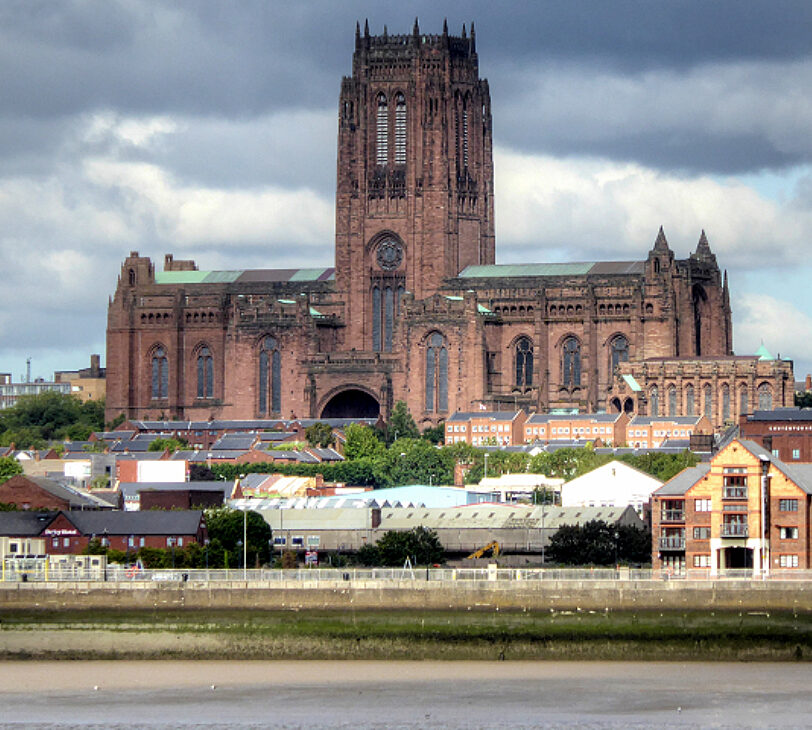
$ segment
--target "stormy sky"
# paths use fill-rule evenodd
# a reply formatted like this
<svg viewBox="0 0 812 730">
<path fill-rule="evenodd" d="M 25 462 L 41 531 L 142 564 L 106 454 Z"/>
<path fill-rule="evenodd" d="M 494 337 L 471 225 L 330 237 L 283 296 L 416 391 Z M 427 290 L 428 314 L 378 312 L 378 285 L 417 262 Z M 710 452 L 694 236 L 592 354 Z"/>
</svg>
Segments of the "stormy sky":
<svg viewBox="0 0 812 730">
<path fill-rule="evenodd" d="M 445 16 L 454 35 L 475 20 L 481 75 L 490 81 L 494 122 L 498 262 L 644 259 L 661 225 L 679 258 L 694 250 L 702 228 L 731 282 L 736 354 L 752 354 L 762 342 L 772 353 L 794 359 L 797 379 L 812 371 L 812 246 L 812 3 L 805 1 L 535 2 L 334 2 L 126 0 L 5 0 L 0 5 L 0 251 L 3 273 L 0 291 L 0 370 L 19 378 L 30 355 L 33 375 L 50 379 L 54 370 L 85 367 L 91 352 L 104 353 L 105 311 L 124 257 L 133 249 L 161 264 L 165 253 L 196 260 L 201 269 L 332 265 L 337 103 L 341 76 L 350 74 L 356 20 L 369 19 L 371 32 L 409 33 L 417 15 L 423 32 L 439 33 Z"/>
</svg>

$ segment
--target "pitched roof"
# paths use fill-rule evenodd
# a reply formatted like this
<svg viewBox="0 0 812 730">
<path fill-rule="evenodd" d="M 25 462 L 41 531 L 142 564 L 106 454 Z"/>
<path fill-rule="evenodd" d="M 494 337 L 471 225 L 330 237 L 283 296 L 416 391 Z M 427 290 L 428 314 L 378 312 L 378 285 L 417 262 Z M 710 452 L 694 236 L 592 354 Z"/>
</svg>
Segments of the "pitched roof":
<svg viewBox="0 0 812 730">
<path fill-rule="evenodd" d="M 0 537 L 37 537 L 57 513 L 53 512 L 21 511 L 1 511 L 0 516 Z"/>
<path fill-rule="evenodd" d="M 675 423 L 679 425 L 692 425 L 697 423 L 704 416 L 644 416 L 636 415 L 629 421 L 629 426 L 640 425 L 652 425 L 670 423 Z"/>
<path fill-rule="evenodd" d="M 582 414 L 548 414 L 535 413 L 528 418 L 525 425 L 529 425 L 547 423 L 554 421 L 581 421 L 588 422 L 612 423 L 616 422 L 623 414 L 619 413 L 613 414 L 608 413 Z"/>
<path fill-rule="evenodd" d="M 582 262 L 560 263 L 500 264 L 484 265 L 474 265 L 468 266 L 459 273 L 457 278 L 465 279 L 498 278 L 530 278 L 559 277 L 589 275 L 614 275 L 643 274 L 645 267 L 645 262 L 639 261 L 629 262 Z"/>
<path fill-rule="evenodd" d="M 204 513 L 200 510 L 150 510 L 144 511 L 74 512 L 69 513 L 66 517 L 84 534 L 132 535 L 193 535 L 197 533 Z"/>
<path fill-rule="evenodd" d="M 812 421 L 812 408 L 785 407 L 787 408 L 779 408 L 772 410 L 757 410 L 746 418 L 749 421 Z"/>
<path fill-rule="evenodd" d="M 59 499 L 66 501 L 72 509 L 110 509 L 110 504 L 103 500 L 93 496 L 92 493 L 74 488 L 50 478 L 46 477 L 23 475 L 18 476 L 34 484 L 44 491 Z"/>
<path fill-rule="evenodd" d="M 710 471 L 710 464 L 706 463 L 692 467 L 686 468 L 654 492 L 652 496 L 674 496 L 683 495 Z"/>
<path fill-rule="evenodd" d="M 445 422 L 466 421 L 473 419 L 485 419 L 497 421 L 513 421 L 522 411 L 475 411 L 473 412 L 456 412 Z"/>
</svg>

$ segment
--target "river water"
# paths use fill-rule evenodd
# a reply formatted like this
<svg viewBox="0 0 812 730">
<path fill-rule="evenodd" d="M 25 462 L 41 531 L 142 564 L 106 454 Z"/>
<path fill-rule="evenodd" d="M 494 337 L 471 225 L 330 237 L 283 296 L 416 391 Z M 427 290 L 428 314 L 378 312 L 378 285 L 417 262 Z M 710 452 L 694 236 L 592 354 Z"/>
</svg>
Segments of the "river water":
<svg viewBox="0 0 812 730">
<path fill-rule="evenodd" d="M 221 661 L 0 662 L 0 728 L 233 728 L 451 728 L 673 728 L 808 727 L 812 724 L 812 665 L 749 663 L 534 662 Z"/>
</svg>

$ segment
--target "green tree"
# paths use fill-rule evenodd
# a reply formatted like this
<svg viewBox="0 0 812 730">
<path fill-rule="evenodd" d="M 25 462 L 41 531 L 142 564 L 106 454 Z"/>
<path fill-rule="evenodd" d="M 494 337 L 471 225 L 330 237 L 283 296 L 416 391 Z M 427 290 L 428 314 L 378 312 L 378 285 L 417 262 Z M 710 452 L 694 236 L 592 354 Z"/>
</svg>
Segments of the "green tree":
<svg viewBox="0 0 812 730">
<path fill-rule="evenodd" d="M 42 441 L 69 438 L 84 440 L 91 431 L 103 429 L 103 401 L 90 401 L 83 403 L 75 396 L 50 391 L 39 394 L 21 397 L 14 406 L 0 413 L 0 431 L 4 442 L 14 441 L 20 449 L 39 446 Z"/>
<path fill-rule="evenodd" d="M 4 482 L 13 476 L 23 473 L 23 469 L 19 462 L 14 458 L 9 456 L 10 457 L 0 457 L 0 483 Z"/>
<path fill-rule="evenodd" d="M 794 405 L 801 408 L 812 408 L 812 392 L 807 391 L 802 393 L 796 392 L 794 399 Z"/>
<path fill-rule="evenodd" d="M 406 438 L 415 439 L 419 438 L 419 432 L 413 418 L 408 409 L 405 401 L 397 401 L 392 412 L 387 430 L 387 442 L 391 443 L 396 440 L 402 438 Z"/>
<path fill-rule="evenodd" d="M 619 458 L 634 467 L 651 475 L 662 481 L 667 481 L 686 468 L 695 466 L 699 461 L 699 457 L 687 450 L 685 451 L 675 454 L 667 454 L 651 452 L 639 455 L 624 455 Z"/>
<path fill-rule="evenodd" d="M 551 538 L 547 554 L 554 562 L 573 565 L 611 565 L 616 561 L 638 563 L 649 562 L 651 558 L 651 547 L 650 535 L 648 531 L 630 526 L 612 526 L 601 520 L 593 520 L 581 526 L 571 525 L 562 526 Z"/>
<path fill-rule="evenodd" d="M 442 421 L 435 426 L 426 428 L 423 432 L 421 437 L 426 440 L 434 444 L 440 444 L 444 443 L 445 437 L 445 423 Z"/>
<path fill-rule="evenodd" d="M 161 452 L 168 449 L 171 453 L 182 449 L 188 445 L 186 441 L 182 439 L 172 438 L 158 438 L 149 443 L 148 451 L 153 452 Z"/>
<path fill-rule="evenodd" d="M 453 484 L 454 459 L 451 452 L 437 448 L 427 441 L 419 439 L 397 439 L 385 454 L 374 460 L 376 483 L 381 486 L 394 486 L 410 484 Z"/>
<path fill-rule="evenodd" d="M 346 439 L 344 450 L 345 459 L 352 460 L 366 458 L 370 459 L 381 455 L 386 452 L 386 448 L 379 438 L 375 429 L 365 425 L 359 424 L 349 424 L 344 431 Z"/>
<path fill-rule="evenodd" d="M 244 514 L 242 510 L 236 510 L 224 507 L 206 510 L 206 524 L 211 543 L 210 548 L 215 550 L 222 549 L 228 551 L 231 567 L 242 566 L 242 545 L 244 528 L 244 518 L 247 531 L 247 564 L 253 566 L 256 562 L 267 563 L 269 559 L 270 542 L 272 533 L 269 525 L 258 512 L 248 511 Z M 218 547 L 213 548 L 216 540 Z"/>
<path fill-rule="evenodd" d="M 212 470 L 203 464 L 197 463 L 191 463 L 189 467 L 189 481 L 215 481 L 217 477 Z"/>
<path fill-rule="evenodd" d="M 335 438 L 332 427 L 328 424 L 323 422 L 318 422 L 305 429 L 306 439 L 311 446 L 324 448 L 332 446 L 335 442 Z"/>
<path fill-rule="evenodd" d="M 420 526 L 408 531 L 388 531 L 380 538 L 374 546 L 366 545 L 358 552 L 359 562 L 366 565 L 377 565 L 393 567 L 403 566 L 408 558 L 415 565 L 431 565 L 443 561 L 444 549 L 435 531 Z"/>
</svg>

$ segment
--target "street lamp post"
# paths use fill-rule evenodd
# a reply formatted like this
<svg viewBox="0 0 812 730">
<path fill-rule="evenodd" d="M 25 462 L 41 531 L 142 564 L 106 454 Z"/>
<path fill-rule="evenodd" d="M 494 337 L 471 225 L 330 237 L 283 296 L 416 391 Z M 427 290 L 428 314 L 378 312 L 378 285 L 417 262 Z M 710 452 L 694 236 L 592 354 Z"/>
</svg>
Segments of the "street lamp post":
<svg viewBox="0 0 812 730">
<path fill-rule="evenodd" d="M 243 509 L 244 517 L 244 523 L 243 546 L 243 570 L 244 574 L 243 577 L 245 581 L 247 578 L 247 545 L 248 547 L 247 538 L 247 508 L 245 505 Z"/>
<path fill-rule="evenodd" d="M 616 569 L 618 568 L 618 542 L 620 537 L 619 532 L 615 531 L 614 534 L 615 561 Z"/>
<path fill-rule="evenodd" d="M 484 452 L 484 478 L 487 478 L 488 466 L 488 456 L 489 456 L 488 452 Z"/>
</svg>

